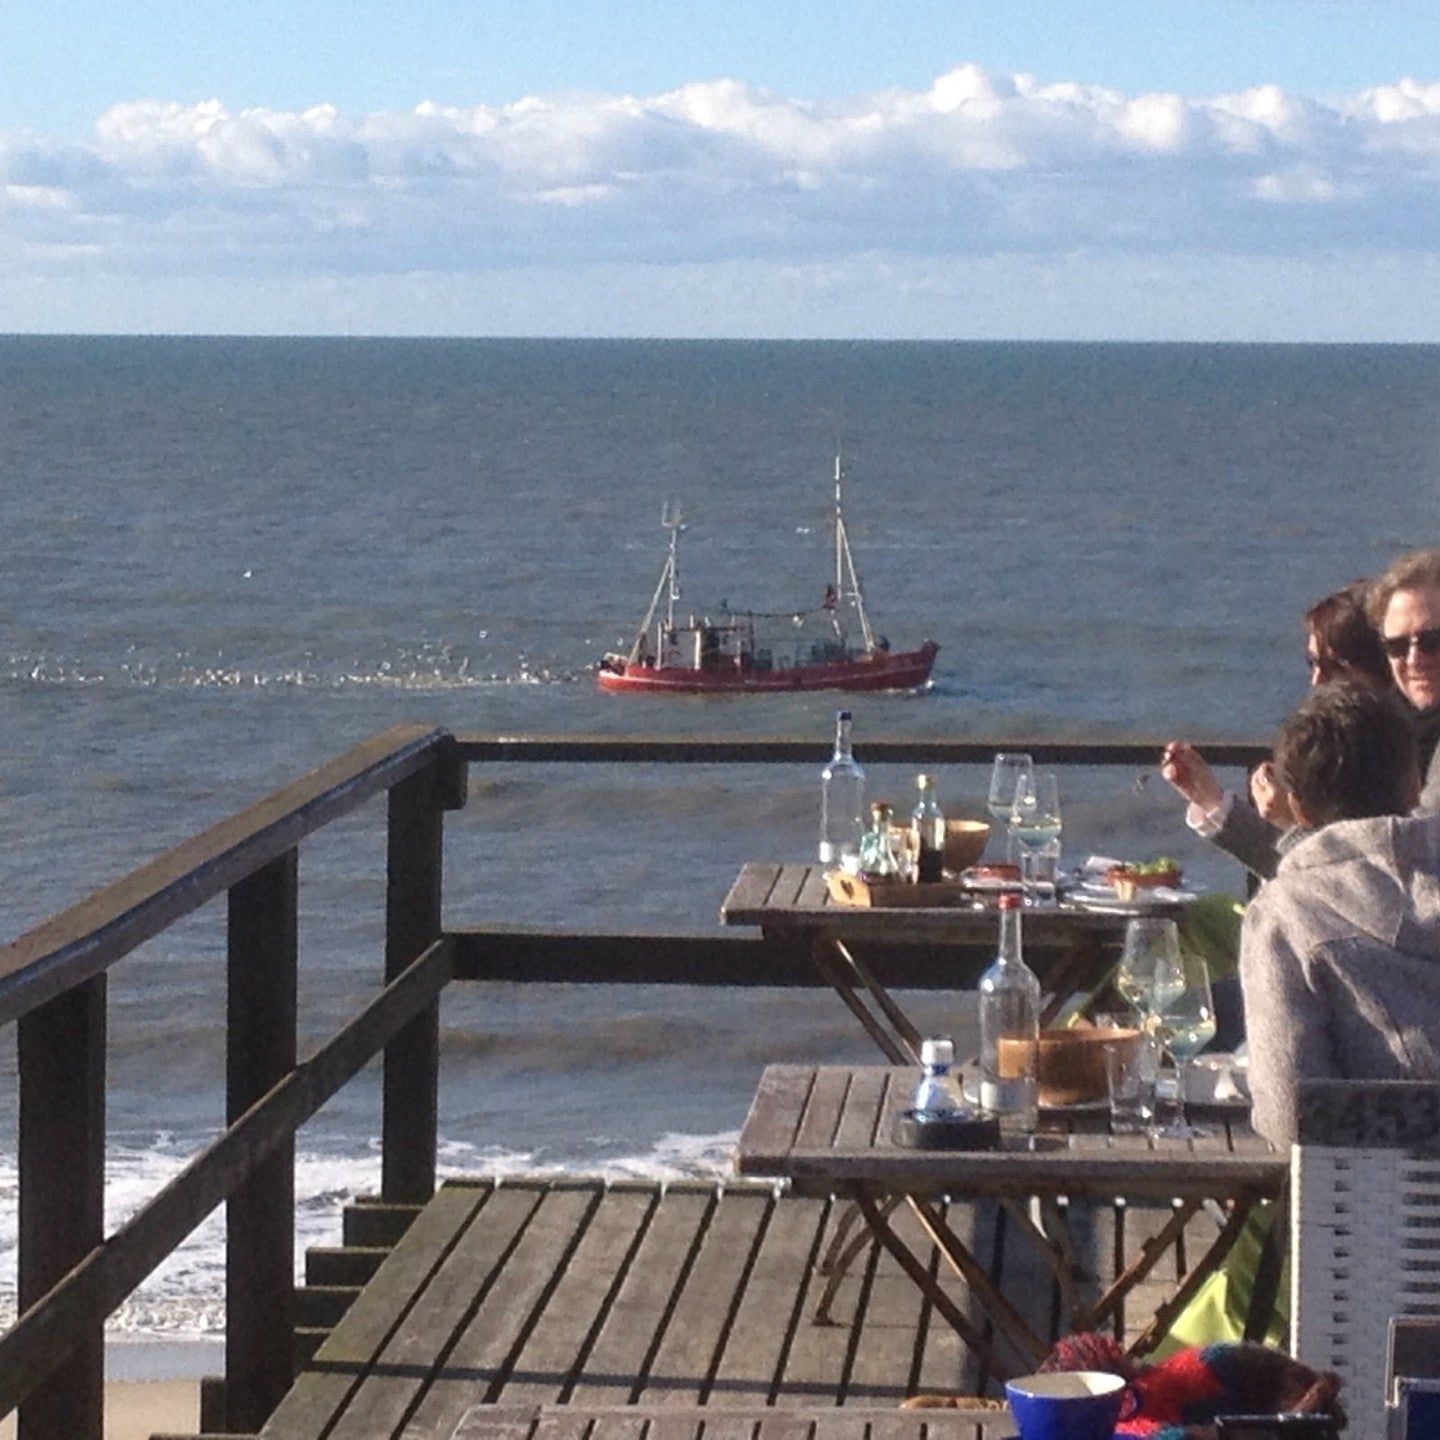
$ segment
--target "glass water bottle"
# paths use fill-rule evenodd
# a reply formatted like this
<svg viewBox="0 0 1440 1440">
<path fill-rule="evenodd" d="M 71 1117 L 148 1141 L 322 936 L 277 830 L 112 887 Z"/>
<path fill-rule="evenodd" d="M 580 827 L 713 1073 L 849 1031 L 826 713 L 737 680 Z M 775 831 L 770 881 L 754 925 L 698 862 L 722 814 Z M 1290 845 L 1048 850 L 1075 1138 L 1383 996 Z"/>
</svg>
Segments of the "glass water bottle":
<svg viewBox="0 0 1440 1440">
<path fill-rule="evenodd" d="M 818 854 L 821 862 L 828 865 L 844 865 L 847 859 L 853 862 L 858 855 L 859 843 L 864 827 L 864 771 L 853 757 L 851 731 L 852 717 L 850 710 L 843 710 L 837 713 L 834 755 L 822 771 L 822 811 Z"/>
<path fill-rule="evenodd" d="M 1024 963 L 1021 929 L 1022 902 L 1019 894 L 1007 893 L 1000 895 L 1000 943 L 996 961 L 984 972 L 979 983 L 980 1055 L 980 1107 L 999 1118 L 1003 1129 L 1032 1133 L 1037 1117 L 1037 1070 L 1041 990 L 1037 976 Z"/>
</svg>

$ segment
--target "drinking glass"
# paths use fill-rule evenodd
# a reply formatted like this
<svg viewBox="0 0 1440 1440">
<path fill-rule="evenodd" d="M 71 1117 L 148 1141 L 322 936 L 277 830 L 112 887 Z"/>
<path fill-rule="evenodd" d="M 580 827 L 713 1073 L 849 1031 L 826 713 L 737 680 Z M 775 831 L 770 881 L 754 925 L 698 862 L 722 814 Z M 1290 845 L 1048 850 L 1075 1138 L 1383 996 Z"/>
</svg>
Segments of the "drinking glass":
<svg viewBox="0 0 1440 1440">
<path fill-rule="evenodd" d="M 1151 1005 L 1155 1020 L 1155 1035 L 1175 1062 L 1177 1121 L 1166 1133 L 1184 1138 L 1204 1133 L 1188 1124 L 1186 1113 L 1186 1097 L 1188 1070 L 1195 1056 L 1215 1038 L 1216 1022 L 1208 967 L 1202 957 L 1181 952 L 1174 960 L 1168 960 L 1157 966 L 1152 983 Z"/>
<path fill-rule="evenodd" d="M 1157 970 L 1163 967 L 1172 970 L 1180 964 L 1180 950 L 1177 926 L 1173 920 L 1155 917 L 1136 917 L 1127 922 L 1121 958 L 1113 980 L 1115 989 L 1141 1016 L 1142 1027 L 1153 1030 L 1156 1020 L 1154 983 Z"/>
<path fill-rule="evenodd" d="M 1153 1038 L 1143 1031 L 1136 1039 L 1106 1044 L 1104 1052 L 1112 1134 L 1147 1133 L 1154 1121 L 1158 1057 Z"/>
<path fill-rule="evenodd" d="M 999 752 L 994 756 L 987 800 L 987 808 L 997 825 L 1008 826 L 1013 810 L 1018 786 L 1022 776 L 1029 776 L 1033 770 L 1033 759 L 1028 753 L 1012 752 Z M 1014 861 L 1014 843 L 1007 833 L 1007 859 Z"/>
<path fill-rule="evenodd" d="M 1058 779 L 1053 771 L 1032 771 L 1019 775 L 1009 821 L 1009 834 L 1019 846 L 1023 879 L 1030 904 L 1038 903 L 1047 885 L 1052 899 L 1055 892 L 1055 875 L 1058 865 L 1062 824 Z"/>
</svg>

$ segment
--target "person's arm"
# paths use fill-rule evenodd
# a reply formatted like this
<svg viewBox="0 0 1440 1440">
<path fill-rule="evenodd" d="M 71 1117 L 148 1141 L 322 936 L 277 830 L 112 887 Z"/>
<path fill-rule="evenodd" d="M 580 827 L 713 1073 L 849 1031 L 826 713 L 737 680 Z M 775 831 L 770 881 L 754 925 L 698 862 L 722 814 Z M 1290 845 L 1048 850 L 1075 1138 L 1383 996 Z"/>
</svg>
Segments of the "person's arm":
<svg viewBox="0 0 1440 1440">
<path fill-rule="evenodd" d="M 1249 801 L 1236 796 L 1218 830 L 1207 836 L 1211 841 L 1231 855 L 1262 880 L 1274 877 L 1279 858 L 1279 832 L 1263 818 Z"/>
<path fill-rule="evenodd" d="M 1254 1128 L 1279 1145 L 1296 1139 L 1298 1081 L 1339 1075 L 1330 1034 L 1328 1003 L 1316 988 L 1295 930 L 1296 917 L 1285 913 L 1284 904 L 1266 903 L 1267 891 L 1248 908 L 1241 932 L 1240 967 L 1247 1035 L 1248 1069 Z"/>
</svg>

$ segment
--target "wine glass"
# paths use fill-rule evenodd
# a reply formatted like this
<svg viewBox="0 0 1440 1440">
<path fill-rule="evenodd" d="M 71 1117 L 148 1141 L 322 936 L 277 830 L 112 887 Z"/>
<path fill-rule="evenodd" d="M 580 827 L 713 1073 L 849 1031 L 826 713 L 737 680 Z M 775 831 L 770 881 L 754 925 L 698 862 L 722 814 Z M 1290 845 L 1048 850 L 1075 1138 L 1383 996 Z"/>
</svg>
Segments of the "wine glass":
<svg viewBox="0 0 1440 1440">
<path fill-rule="evenodd" d="M 1062 830 L 1058 779 L 1053 771 L 1031 770 L 1019 776 L 1009 821 L 1009 833 L 1019 846 L 1023 880 L 1030 903 L 1038 903 L 1045 886 L 1054 896 Z"/>
<path fill-rule="evenodd" d="M 1177 1121 L 1167 1132 L 1182 1139 L 1205 1133 L 1187 1124 L 1185 1105 L 1188 1070 L 1195 1056 L 1214 1039 L 1216 1032 L 1214 1005 L 1208 968 L 1204 959 L 1197 955 L 1181 952 L 1173 959 L 1168 959 L 1157 965 L 1152 982 L 1151 1004 L 1156 1037 L 1171 1056 L 1176 1068 Z"/>
<path fill-rule="evenodd" d="M 1012 815 L 1019 781 L 1033 772 L 1033 759 L 1028 753 L 1014 752 L 999 752 L 994 756 L 987 800 L 987 808 L 996 824 L 1008 826 Z M 1007 859 L 1014 860 L 1014 840 L 1007 834 Z"/>
<path fill-rule="evenodd" d="M 1153 1030 L 1157 1016 L 1154 1003 L 1156 997 L 1155 982 L 1157 971 L 1162 970 L 1172 974 L 1181 963 L 1178 929 L 1174 920 L 1156 917 L 1136 917 L 1127 922 L 1121 957 L 1113 979 L 1114 988 L 1140 1016 L 1142 1029 Z"/>
</svg>

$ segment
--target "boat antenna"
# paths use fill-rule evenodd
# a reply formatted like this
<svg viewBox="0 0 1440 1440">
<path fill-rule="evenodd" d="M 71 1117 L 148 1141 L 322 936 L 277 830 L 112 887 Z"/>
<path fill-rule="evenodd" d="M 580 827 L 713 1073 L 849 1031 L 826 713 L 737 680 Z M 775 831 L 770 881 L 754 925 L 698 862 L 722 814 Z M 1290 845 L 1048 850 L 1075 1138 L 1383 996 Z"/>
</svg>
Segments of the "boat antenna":
<svg viewBox="0 0 1440 1440">
<path fill-rule="evenodd" d="M 675 604 L 681 597 L 678 570 L 678 537 L 686 529 L 681 508 L 677 502 L 666 502 L 662 505 L 661 524 L 670 534 L 667 557 L 649 606 L 638 628 L 627 658 L 630 664 L 640 663 L 646 638 L 663 596 L 667 599 L 666 628 L 673 631 L 675 624 Z M 657 655 L 661 647 L 657 644 Z"/>
<path fill-rule="evenodd" d="M 875 650 L 875 642 L 864 604 L 862 588 L 849 543 L 843 513 L 843 486 L 844 474 L 841 456 L 837 447 L 834 476 L 835 488 L 835 592 L 837 597 L 848 597 L 852 602 L 861 627 L 863 642 L 867 652 Z"/>
</svg>

